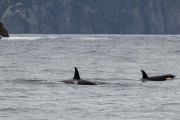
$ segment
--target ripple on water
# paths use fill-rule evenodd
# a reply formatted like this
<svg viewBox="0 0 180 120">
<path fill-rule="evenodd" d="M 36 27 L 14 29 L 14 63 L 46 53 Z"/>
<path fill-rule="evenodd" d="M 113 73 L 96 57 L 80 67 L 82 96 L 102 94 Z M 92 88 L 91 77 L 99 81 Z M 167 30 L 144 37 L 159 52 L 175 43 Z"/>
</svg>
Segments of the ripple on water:
<svg viewBox="0 0 180 120">
<path fill-rule="evenodd" d="M 32 35 L 13 35 L 9 38 L 0 40 L 0 56 L 1 54 L 0 64 L 0 119 L 19 120 L 19 119 L 48 120 L 70 119 L 77 120 L 95 120 L 99 119 L 108 120 L 131 119 L 129 120 L 150 119 L 156 120 L 163 119 L 180 119 L 180 105 L 180 86 L 179 77 L 172 80 L 161 82 L 157 82 L 149 81 L 143 82 L 139 80 L 142 76 L 140 70 L 143 69 L 148 71 L 149 75 L 151 75 L 171 73 L 179 76 L 180 69 L 178 61 L 180 60 L 179 53 L 179 36 L 149 35 Z M 80 73 L 81 78 L 86 78 L 91 81 L 98 83 L 100 85 L 92 86 L 86 86 L 65 84 L 59 81 L 68 79 L 73 77 L 75 66 L 81 68 Z"/>
</svg>

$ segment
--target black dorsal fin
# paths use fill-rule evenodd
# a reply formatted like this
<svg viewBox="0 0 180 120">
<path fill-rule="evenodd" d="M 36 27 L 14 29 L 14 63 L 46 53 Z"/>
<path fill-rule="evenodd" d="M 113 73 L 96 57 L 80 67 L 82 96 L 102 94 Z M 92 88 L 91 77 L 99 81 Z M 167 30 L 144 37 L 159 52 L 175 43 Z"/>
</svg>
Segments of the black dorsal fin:
<svg viewBox="0 0 180 120">
<path fill-rule="evenodd" d="M 147 78 L 148 77 L 146 73 L 144 72 L 146 71 L 141 70 L 142 74 L 143 77 L 141 78 Z"/>
<path fill-rule="evenodd" d="M 76 67 L 75 68 L 74 78 L 72 79 L 80 80 L 80 78 L 79 73 Z"/>
</svg>

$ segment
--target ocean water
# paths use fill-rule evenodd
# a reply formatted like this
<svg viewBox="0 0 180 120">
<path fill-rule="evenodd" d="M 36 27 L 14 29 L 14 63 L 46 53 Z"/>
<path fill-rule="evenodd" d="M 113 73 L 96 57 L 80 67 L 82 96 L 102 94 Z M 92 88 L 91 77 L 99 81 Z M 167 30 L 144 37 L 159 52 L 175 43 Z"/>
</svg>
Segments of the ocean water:
<svg viewBox="0 0 180 120">
<path fill-rule="evenodd" d="M 180 35 L 32 35 L 23 35 L 12 35 L 8 38 L 4 38 L 0 40 L 0 120 L 121 120 L 179 120 L 180 116 L 180 81 L 179 77 L 180 73 Z M 59 81 L 73 78 L 74 72 L 74 67 L 78 68 L 81 78 L 98 83 L 100 85 L 92 86 L 86 86 L 65 84 Z M 149 81 L 143 82 L 139 80 L 142 76 L 140 70 L 145 70 L 149 76 L 167 74 L 171 73 L 177 76 L 175 79 L 166 81 L 156 82 Z"/>
</svg>

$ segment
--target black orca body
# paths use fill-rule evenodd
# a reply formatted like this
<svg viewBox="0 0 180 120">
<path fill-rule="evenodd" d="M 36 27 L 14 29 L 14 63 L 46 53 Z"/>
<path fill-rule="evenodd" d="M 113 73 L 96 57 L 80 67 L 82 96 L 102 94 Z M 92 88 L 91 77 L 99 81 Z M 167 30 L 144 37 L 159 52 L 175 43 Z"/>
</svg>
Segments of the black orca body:
<svg viewBox="0 0 180 120">
<path fill-rule="evenodd" d="M 143 76 L 141 80 L 144 82 L 145 81 L 163 81 L 172 79 L 176 76 L 175 75 L 169 74 L 156 76 L 148 77 L 146 73 L 144 72 L 146 71 L 141 70 L 142 74 L 142 76 Z"/>
<path fill-rule="evenodd" d="M 79 73 L 76 67 L 75 66 L 75 71 L 74 78 L 72 79 L 60 81 L 65 83 L 68 84 L 72 84 L 85 85 L 98 85 L 95 83 L 90 81 L 84 80 L 80 78 Z"/>
</svg>

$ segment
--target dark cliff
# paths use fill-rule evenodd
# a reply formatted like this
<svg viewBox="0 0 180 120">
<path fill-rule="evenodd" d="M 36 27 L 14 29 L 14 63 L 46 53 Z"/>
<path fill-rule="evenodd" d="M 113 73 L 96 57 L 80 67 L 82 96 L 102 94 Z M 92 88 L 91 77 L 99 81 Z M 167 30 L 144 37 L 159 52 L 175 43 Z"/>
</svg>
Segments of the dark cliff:
<svg viewBox="0 0 180 120">
<path fill-rule="evenodd" d="M 60 34 L 180 34 L 180 0 L 31 0 L 27 1 L 23 0 L 1 0 L 0 5 L 0 19 L 9 31 L 11 33 L 34 33 L 41 34 L 39 33 Z"/>
<path fill-rule="evenodd" d="M 4 28 L 2 23 L 0 21 L 0 36 L 5 37 L 9 37 L 9 35 L 8 31 Z"/>
</svg>

